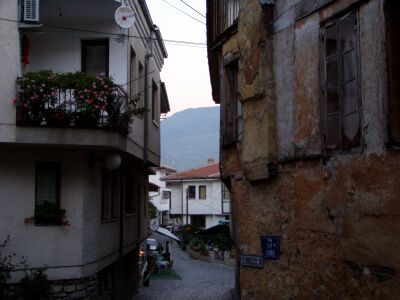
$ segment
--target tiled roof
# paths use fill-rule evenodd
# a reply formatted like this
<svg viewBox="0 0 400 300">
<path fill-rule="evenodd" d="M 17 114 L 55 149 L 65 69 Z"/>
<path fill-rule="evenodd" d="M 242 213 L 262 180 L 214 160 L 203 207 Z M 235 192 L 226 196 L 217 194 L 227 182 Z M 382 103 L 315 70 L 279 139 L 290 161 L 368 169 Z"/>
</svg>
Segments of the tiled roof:
<svg viewBox="0 0 400 300">
<path fill-rule="evenodd" d="M 161 180 L 166 181 L 178 180 L 199 179 L 219 179 L 220 177 L 219 164 L 217 161 L 216 163 L 212 163 L 207 165 L 191 169 L 176 173 L 173 174 L 162 178 Z"/>
</svg>

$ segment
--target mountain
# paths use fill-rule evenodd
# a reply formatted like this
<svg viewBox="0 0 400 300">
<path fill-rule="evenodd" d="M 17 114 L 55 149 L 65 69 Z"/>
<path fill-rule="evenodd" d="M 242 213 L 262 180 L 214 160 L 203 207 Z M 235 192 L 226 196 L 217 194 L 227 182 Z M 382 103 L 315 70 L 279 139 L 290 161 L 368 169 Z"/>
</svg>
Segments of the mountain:
<svg viewBox="0 0 400 300">
<path fill-rule="evenodd" d="M 214 107 L 198 108 L 189 109 L 176 113 L 161 122 L 161 164 L 176 168 L 179 171 L 203 165 L 207 163 L 208 158 L 213 158 L 219 161 L 219 127 L 220 123 L 219 106 Z"/>
</svg>

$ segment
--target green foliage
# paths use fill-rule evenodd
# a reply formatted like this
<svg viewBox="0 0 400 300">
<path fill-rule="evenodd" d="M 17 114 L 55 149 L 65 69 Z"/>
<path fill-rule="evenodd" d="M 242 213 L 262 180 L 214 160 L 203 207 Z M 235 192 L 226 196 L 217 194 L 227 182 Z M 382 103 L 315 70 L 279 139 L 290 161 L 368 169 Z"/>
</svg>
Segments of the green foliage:
<svg viewBox="0 0 400 300">
<path fill-rule="evenodd" d="M 5 299 L 7 294 L 8 294 L 8 287 L 7 282 L 10 278 L 11 273 L 15 267 L 15 266 L 12 261 L 13 256 L 16 254 L 4 255 L 2 250 L 6 247 L 10 240 L 10 236 L 6 236 L 8 237 L 0 244 L 0 299 Z"/>
<path fill-rule="evenodd" d="M 81 72 L 67 73 L 54 73 L 51 71 L 46 70 L 37 72 L 29 72 L 22 77 L 17 79 L 18 91 L 18 95 L 17 110 L 20 115 L 19 119 L 28 122 L 35 121 L 39 126 L 44 118 L 47 125 L 56 126 L 70 126 L 72 118 L 76 120 L 76 125 L 84 127 L 92 127 L 97 125 L 97 121 L 100 115 L 107 116 L 108 123 L 107 125 L 114 128 L 119 127 L 123 124 L 127 127 L 132 121 L 132 116 L 142 116 L 145 110 L 137 106 L 138 97 L 129 98 L 112 79 L 104 74 L 99 74 L 96 76 L 91 76 Z M 74 102 L 77 110 L 71 111 L 66 110 L 66 107 L 58 103 L 59 91 L 64 92 L 67 90 L 73 90 Z"/>
<path fill-rule="evenodd" d="M 23 256 L 20 262 L 16 263 L 12 260 L 16 257 L 15 253 L 4 255 L 4 249 L 10 241 L 10 237 L 8 236 L 0 245 L 0 299 L 9 300 L 13 299 L 30 300 L 44 300 L 49 299 L 48 296 L 50 292 L 50 285 L 44 269 L 33 271 L 26 273 L 24 278 L 17 284 L 15 289 L 12 292 L 7 282 L 11 277 L 11 272 L 17 267 L 23 267 L 26 269 L 28 266 Z"/>
<path fill-rule="evenodd" d="M 44 201 L 44 202 L 35 206 L 35 214 L 34 218 L 36 224 L 40 224 L 44 225 L 48 224 L 55 225 L 59 225 L 63 224 L 65 216 L 65 210 L 60 208 L 57 204 L 48 201 Z"/>
<path fill-rule="evenodd" d="M 155 205 L 150 201 L 149 200 L 148 207 L 149 217 L 150 219 L 154 219 L 157 218 L 157 209 Z"/>
<path fill-rule="evenodd" d="M 40 269 L 25 275 L 20 282 L 18 288 L 18 295 L 21 299 L 38 300 L 44 300 L 49 299 L 50 285 L 46 274 L 44 269 Z"/>
</svg>

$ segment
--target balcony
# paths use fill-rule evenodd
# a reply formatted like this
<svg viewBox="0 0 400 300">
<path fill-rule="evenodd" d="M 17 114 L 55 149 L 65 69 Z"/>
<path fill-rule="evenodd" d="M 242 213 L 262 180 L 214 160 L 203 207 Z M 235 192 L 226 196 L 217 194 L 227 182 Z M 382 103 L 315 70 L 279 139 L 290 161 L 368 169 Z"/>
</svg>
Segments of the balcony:
<svg viewBox="0 0 400 300">
<path fill-rule="evenodd" d="M 138 108 L 135 99 L 130 99 L 124 90 L 105 75 L 89 76 L 79 72 L 73 73 L 54 73 L 50 71 L 29 72 L 21 78 L 17 79 L 18 93 L 16 104 L 17 120 L 17 126 L 71 128 L 89 128 L 116 131 L 124 135 L 128 134 L 132 116 L 143 113 L 142 109 Z"/>
</svg>

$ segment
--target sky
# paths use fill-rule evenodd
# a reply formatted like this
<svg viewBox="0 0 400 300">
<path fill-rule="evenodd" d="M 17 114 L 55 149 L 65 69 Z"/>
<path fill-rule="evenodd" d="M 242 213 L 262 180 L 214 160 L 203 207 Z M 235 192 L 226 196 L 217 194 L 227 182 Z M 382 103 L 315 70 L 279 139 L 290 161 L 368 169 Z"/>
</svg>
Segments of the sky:
<svg viewBox="0 0 400 300">
<path fill-rule="evenodd" d="M 191 47 L 172 44 L 166 41 L 165 44 L 168 53 L 168 57 L 165 61 L 161 76 L 166 85 L 171 110 L 168 116 L 185 109 L 199 107 L 207 107 L 215 105 L 212 99 L 207 58 L 207 50 L 205 46 L 199 47 Z M 154 24 L 159 27 L 164 40 L 176 40 L 203 43 L 206 43 L 206 26 L 192 18 L 195 18 L 204 23 L 206 19 L 187 6 L 180 0 L 146 0 Z M 185 0 L 183 1 L 205 16 L 206 10 L 206 0 Z M 193 17 L 188 16 L 176 9 L 177 8 Z"/>
</svg>

